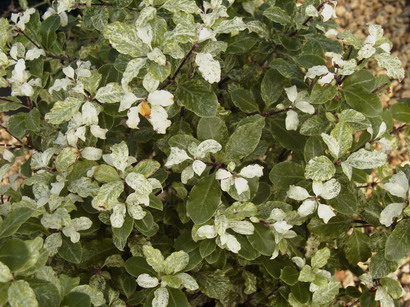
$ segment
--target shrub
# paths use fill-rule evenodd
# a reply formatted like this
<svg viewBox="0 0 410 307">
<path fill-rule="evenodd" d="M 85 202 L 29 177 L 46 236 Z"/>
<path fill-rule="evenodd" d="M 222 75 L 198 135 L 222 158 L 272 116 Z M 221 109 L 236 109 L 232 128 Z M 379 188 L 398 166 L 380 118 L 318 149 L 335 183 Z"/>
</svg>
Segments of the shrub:
<svg viewBox="0 0 410 307">
<path fill-rule="evenodd" d="M 388 153 L 397 146 L 396 136 L 410 121 L 410 104 L 404 101 L 383 109 L 379 96 L 389 88 L 391 79 L 403 79 L 405 74 L 398 59 L 390 54 L 392 45 L 379 25 L 369 25 L 367 38 L 363 41 L 349 32 L 337 33 L 334 17 L 335 1 L 305 0 L 302 4 L 287 0 L 246 1 L 222 0 L 203 1 L 185 0 L 59 0 L 43 12 L 30 8 L 0 20 L 0 86 L 12 88 L 10 96 L 0 98 L 0 111 L 12 113 L 3 127 L 21 143 L 3 150 L 0 172 L 9 182 L 1 187 L 0 262 L 0 305 L 21 306 L 202 306 L 208 303 L 225 306 L 329 306 L 335 303 L 368 306 L 396 306 L 403 290 L 393 273 L 410 249 L 409 166 L 393 168 L 387 163 Z M 6 175 L 16 159 L 29 149 L 30 157 L 15 175 Z M 356 276 L 354 286 L 343 287 L 335 273 L 348 270 Z M 373 76 L 366 67 L 370 61 L 386 69 L 386 75 Z M 404 121 L 405 125 L 393 126 L 393 119 Z"/>
</svg>

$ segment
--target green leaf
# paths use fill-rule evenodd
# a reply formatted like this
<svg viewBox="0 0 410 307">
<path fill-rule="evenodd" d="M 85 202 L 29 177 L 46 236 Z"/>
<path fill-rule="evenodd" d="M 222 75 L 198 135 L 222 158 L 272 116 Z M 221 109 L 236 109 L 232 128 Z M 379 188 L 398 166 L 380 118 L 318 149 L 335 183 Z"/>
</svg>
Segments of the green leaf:
<svg viewBox="0 0 410 307">
<path fill-rule="evenodd" d="M 347 109 L 342 111 L 339 117 L 340 122 L 343 122 L 348 124 L 355 130 L 364 130 L 371 126 L 370 122 L 363 114 L 352 109 Z"/>
<path fill-rule="evenodd" d="M 325 115 L 323 114 L 319 114 L 321 115 L 316 115 L 310 116 L 307 120 L 302 123 L 300 130 L 300 134 L 308 136 L 319 135 L 325 131 L 327 131 L 331 124 L 327 119 Z"/>
<path fill-rule="evenodd" d="M 291 185 L 294 185 L 300 181 L 304 180 L 304 171 L 303 167 L 299 164 L 294 162 L 288 161 L 286 162 L 281 162 L 273 166 L 269 174 L 269 178 L 272 183 L 280 188 L 287 188 Z"/>
<path fill-rule="evenodd" d="M 409 103 L 401 102 L 397 102 L 392 106 L 390 110 L 392 114 L 392 117 L 396 120 L 405 123 L 410 124 L 410 105 Z"/>
<path fill-rule="evenodd" d="M 58 255 L 65 260 L 71 263 L 77 264 L 81 262 L 83 251 L 83 250 L 82 246 L 80 242 L 76 243 L 72 243 L 68 238 L 64 237 L 63 238 L 63 242 L 58 252 Z"/>
<path fill-rule="evenodd" d="M 326 265 L 330 256 L 330 249 L 326 247 L 324 247 L 316 252 L 312 258 L 311 261 L 311 266 L 314 268 L 321 268 Z"/>
<path fill-rule="evenodd" d="M 39 306 L 56 307 L 60 306 L 60 294 L 58 288 L 57 290 L 57 285 L 53 284 L 52 282 L 40 280 L 33 280 L 29 282 L 32 289 L 33 289 L 37 300 L 39 304 Z"/>
<path fill-rule="evenodd" d="M 399 299 L 402 295 L 403 288 L 402 287 L 399 281 L 391 278 L 382 278 L 380 281 L 381 284 L 385 287 L 386 287 L 387 293 L 394 299 Z"/>
<path fill-rule="evenodd" d="M 373 90 L 375 85 L 375 78 L 371 72 L 367 70 L 361 70 L 357 72 L 356 72 L 348 77 L 344 82 L 343 84 L 343 88 L 358 86 L 360 87 L 360 86 L 367 90 L 369 92 Z"/>
<path fill-rule="evenodd" d="M 329 302 L 333 300 L 339 292 L 340 283 L 332 281 L 327 284 L 327 286 L 323 288 L 319 288 L 318 290 L 313 293 L 312 302 L 318 304 L 324 304 Z"/>
<path fill-rule="evenodd" d="M 343 123 L 337 123 L 333 130 L 331 131 L 331 135 L 337 142 L 339 146 L 339 156 L 342 156 L 349 151 L 352 145 L 353 141 L 353 131 L 349 124 Z"/>
<path fill-rule="evenodd" d="M 189 307 L 190 305 L 185 294 L 180 290 L 179 289 L 167 288 L 169 295 L 168 307 Z"/>
<path fill-rule="evenodd" d="M 308 138 L 304 147 L 303 153 L 304 159 L 307 162 L 314 158 L 314 157 L 323 155 L 325 152 L 325 147 L 320 136 L 313 136 Z"/>
<path fill-rule="evenodd" d="M 230 137 L 227 143 L 225 148 L 226 158 L 229 161 L 236 161 L 241 159 L 252 153 L 259 143 L 264 125 L 264 118 L 260 116 L 256 116 L 249 120 L 250 122 L 242 125 L 236 128 L 234 132 Z"/>
<path fill-rule="evenodd" d="M 369 266 L 370 274 L 371 274 L 373 278 L 381 278 L 386 276 L 390 273 L 395 271 L 398 266 L 398 262 L 394 261 L 387 260 L 383 254 L 378 253 L 378 254 L 372 256 L 371 259 Z M 395 255 L 394 258 L 398 258 Z"/>
<path fill-rule="evenodd" d="M 134 220 L 134 225 L 136 229 L 144 235 L 148 237 L 155 235 L 159 228 L 158 224 L 157 223 L 156 224 L 152 215 L 149 211 L 144 211 L 146 212 L 146 214 L 143 219 L 139 220 Z"/>
<path fill-rule="evenodd" d="M 212 139 L 220 143 L 224 143 L 228 137 L 228 130 L 224 120 L 218 117 L 213 117 L 209 118 L 201 118 L 198 123 L 197 130 L 197 135 L 199 140 L 203 140 Z"/>
<path fill-rule="evenodd" d="M 323 104 L 333 99 L 336 95 L 338 91 L 336 87 L 332 85 L 322 86 L 321 85 L 317 83 L 313 88 L 311 94 L 309 102 L 313 104 Z"/>
<path fill-rule="evenodd" d="M 8 290 L 8 301 L 11 307 L 21 307 L 26 306 L 35 307 L 39 306 L 36 296 L 33 290 L 30 286 L 29 283 L 23 280 L 17 280 L 11 284 Z"/>
<path fill-rule="evenodd" d="M 91 300 L 90 296 L 84 293 L 78 292 L 70 292 L 64 299 L 61 304 L 62 306 L 75 307 L 90 307 L 91 305 Z"/>
<path fill-rule="evenodd" d="M 60 20 L 59 16 L 50 16 L 50 18 L 48 18 L 42 22 L 40 28 L 37 30 L 41 33 L 40 34 L 42 40 L 42 44 L 46 50 L 51 50 L 59 52 L 62 52 L 60 44 L 58 43 L 56 31 L 60 28 Z"/>
<path fill-rule="evenodd" d="M 366 234 L 355 229 L 347 241 L 344 247 L 345 254 L 347 259 L 352 265 L 356 265 L 360 261 L 365 262 L 371 255 L 371 250 L 368 243 L 370 239 Z"/>
<path fill-rule="evenodd" d="M 123 191 L 124 187 L 124 185 L 122 181 L 113 181 L 115 182 L 110 182 L 103 185 L 98 192 L 97 196 L 92 200 L 92 205 L 96 210 L 108 209 L 118 202 L 117 200 Z"/>
<path fill-rule="evenodd" d="M 26 107 L 22 104 L 22 102 L 16 99 L 9 99 L 9 97 L 1 97 L 0 102 L 0 112 L 4 112 L 13 111 Z M 16 100 L 18 101 L 15 101 Z"/>
<path fill-rule="evenodd" d="M 13 115 L 9 118 L 8 123 L 8 127 L 7 127 L 11 134 L 22 139 L 27 133 L 26 121 L 27 115 L 26 113 L 19 113 L 14 115 Z"/>
<path fill-rule="evenodd" d="M 275 69 L 269 69 L 263 77 L 260 90 L 262 98 L 267 106 L 274 104 L 280 97 L 282 93 L 286 83 L 286 78 L 280 73 Z"/>
<path fill-rule="evenodd" d="M 52 108 L 50 112 L 45 115 L 45 119 L 52 124 L 58 125 L 71 119 L 76 112 L 78 112 L 83 102 L 83 101 L 73 97 L 69 97 L 62 101 L 57 101 Z"/>
<path fill-rule="evenodd" d="M 197 80 L 190 80 L 178 85 L 176 94 L 177 100 L 185 107 L 189 110 L 193 112 L 200 117 L 211 117 L 216 115 L 218 106 L 218 101 L 217 97 L 210 87 L 205 81 Z"/>
<path fill-rule="evenodd" d="M 389 236 L 386 242 L 385 257 L 389 260 L 399 260 L 404 257 L 409 253 L 410 249 L 410 220 L 404 220 L 397 224 L 397 225 Z"/>
<path fill-rule="evenodd" d="M 0 261 L 9 267 L 12 272 L 16 271 L 23 267 L 30 258 L 30 252 L 24 241 L 16 238 L 13 238 L 1 244 L 0 249 Z"/>
<path fill-rule="evenodd" d="M 205 240 L 200 242 L 199 251 L 200 253 L 202 258 L 205 258 L 214 252 L 216 248 L 216 244 L 214 240 Z"/>
<path fill-rule="evenodd" d="M 291 18 L 287 13 L 286 11 L 278 7 L 274 6 L 270 7 L 263 12 L 263 15 L 272 21 L 280 24 L 285 26 L 290 24 L 293 23 Z"/>
<path fill-rule="evenodd" d="M 275 239 L 273 234 L 269 227 L 267 227 L 261 224 L 254 224 L 255 229 L 253 234 L 249 236 L 247 236 L 248 240 L 253 247 L 263 255 L 267 256 L 271 256 L 273 253 L 275 249 L 276 244 L 275 243 Z"/>
<path fill-rule="evenodd" d="M 73 147 L 66 147 L 61 151 L 57 157 L 55 162 L 57 171 L 62 172 L 63 172 L 67 171 L 69 167 L 73 165 L 79 156 L 79 153 L 77 149 Z"/>
<path fill-rule="evenodd" d="M 305 144 L 306 138 L 299 133 L 295 131 L 287 131 L 285 124 L 285 116 L 276 116 L 268 118 L 267 122 L 269 130 L 275 139 L 283 147 L 287 149 L 294 150 L 302 150 Z"/>
<path fill-rule="evenodd" d="M 296 284 L 298 281 L 299 272 L 293 267 L 289 266 L 285 266 L 281 271 L 280 279 L 282 280 L 287 284 L 292 286 Z"/>
<path fill-rule="evenodd" d="M 127 272 L 131 275 L 135 277 L 137 277 L 142 274 L 144 274 L 155 275 L 156 273 L 143 257 L 137 257 L 139 256 L 135 257 L 132 257 L 128 259 L 125 263 L 125 268 Z"/>
<path fill-rule="evenodd" d="M 247 260 L 254 260 L 260 256 L 261 255 L 249 242 L 245 236 L 235 235 L 236 239 L 237 239 L 241 246 L 241 248 L 238 253 L 239 256 Z"/>
<path fill-rule="evenodd" d="M 13 235 L 20 227 L 23 224 L 30 218 L 34 210 L 30 208 L 23 206 L 18 206 L 18 203 L 14 203 L 11 212 L 7 214 L 3 220 L 0 225 L 0 238 L 1 238 Z"/>
<path fill-rule="evenodd" d="M 221 190 L 217 181 L 214 174 L 205 177 L 200 180 L 192 189 L 189 195 L 186 206 L 188 216 L 190 217 L 195 224 L 202 224 L 208 221 L 212 217 L 216 210 L 219 204 L 221 197 Z"/>
<path fill-rule="evenodd" d="M 350 86 L 343 89 L 343 91 L 347 104 L 356 110 L 364 114 L 369 117 L 376 117 L 380 115 L 382 111 L 382 105 L 379 98 L 376 94 L 368 93 L 370 92 L 361 86 Z"/>
<path fill-rule="evenodd" d="M 299 68 L 295 65 L 281 58 L 277 58 L 272 61 L 271 61 L 269 65 L 270 67 L 275 69 L 283 76 L 290 79 L 303 79 L 304 75 Z"/>
<path fill-rule="evenodd" d="M 315 157 L 308 162 L 305 169 L 305 178 L 307 179 L 311 179 L 315 181 L 325 181 L 331 179 L 334 175 L 336 171 L 336 169 L 333 163 L 325 156 L 318 156 L 320 157 Z"/>
<path fill-rule="evenodd" d="M 146 55 L 149 51 L 148 45 L 144 44 L 137 34 L 136 28 L 128 24 L 117 21 L 107 25 L 104 29 L 103 34 L 105 38 L 109 40 L 112 45 L 118 52 L 135 57 L 141 57 Z"/>
<path fill-rule="evenodd" d="M 93 175 L 96 180 L 100 182 L 107 183 L 117 181 L 121 180 L 120 179 L 120 177 L 115 169 L 111 166 L 104 164 L 96 167 Z"/>
<path fill-rule="evenodd" d="M 250 91 L 241 88 L 237 88 L 229 92 L 233 103 L 237 107 L 243 112 L 248 113 L 257 112 L 259 111 L 259 107 L 253 95 Z"/>
<path fill-rule="evenodd" d="M 7 267 L 4 263 L 0 262 L 0 282 L 2 283 L 6 283 L 12 280 L 13 280 L 13 276 L 8 266 Z"/>
<path fill-rule="evenodd" d="M 124 219 L 124 222 L 121 228 L 116 228 L 112 227 L 113 237 L 113 242 L 116 247 L 120 250 L 123 251 L 125 246 L 126 246 L 127 240 L 133 229 L 134 221 L 134 219 L 127 214 L 126 215 Z"/>
<path fill-rule="evenodd" d="M 301 303 L 304 304 L 308 302 L 310 298 L 310 293 L 308 285 L 310 285 L 308 283 L 300 282 L 297 283 L 291 287 L 291 292 L 296 299 Z"/>
<path fill-rule="evenodd" d="M 224 273 L 224 272 L 220 270 L 214 271 L 202 271 L 196 275 L 196 279 L 200 287 L 204 294 L 211 298 L 222 300 L 227 296 L 231 289 L 232 285 L 228 277 Z"/>
</svg>

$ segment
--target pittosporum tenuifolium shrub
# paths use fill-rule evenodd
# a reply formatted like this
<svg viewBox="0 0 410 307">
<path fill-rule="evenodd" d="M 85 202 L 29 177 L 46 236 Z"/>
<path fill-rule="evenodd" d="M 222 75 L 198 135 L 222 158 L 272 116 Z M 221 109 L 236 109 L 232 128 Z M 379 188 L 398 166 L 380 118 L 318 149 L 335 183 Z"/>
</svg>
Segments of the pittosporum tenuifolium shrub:
<svg viewBox="0 0 410 307">
<path fill-rule="evenodd" d="M 405 129 L 407 124 L 392 125 L 394 120 L 410 123 L 410 103 L 403 101 L 385 110 L 379 98 L 393 79 L 403 80 L 405 74 L 398 59 L 390 54 L 392 45 L 378 25 L 370 24 L 364 41 L 347 31 L 339 34 L 333 21 L 336 1 L 305 0 L 302 4 L 289 0 L 217 0 L 205 1 L 183 0 L 54 0 L 50 7 L 25 8 L 0 21 L 0 85 L 11 90 L 10 96 L 0 98 L 0 111 L 8 112 L 3 127 L 21 143 L 2 149 L 0 172 L 9 184 L 1 186 L 0 263 L 0 305 L 13 307 L 94 306 L 315 306 L 349 305 L 396 307 L 403 290 L 393 273 L 410 249 L 409 166 L 393 169 L 388 163 L 388 153 L 397 146 L 396 133 Z M 335 273 L 348 270 L 355 275 L 354 286 L 343 287 Z M 17 174 L 8 175 L 17 157 L 25 154 L 29 148 L 30 156 Z M 368 63 L 384 67 L 386 74 L 375 76 L 367 69 Z"/>
</svg>

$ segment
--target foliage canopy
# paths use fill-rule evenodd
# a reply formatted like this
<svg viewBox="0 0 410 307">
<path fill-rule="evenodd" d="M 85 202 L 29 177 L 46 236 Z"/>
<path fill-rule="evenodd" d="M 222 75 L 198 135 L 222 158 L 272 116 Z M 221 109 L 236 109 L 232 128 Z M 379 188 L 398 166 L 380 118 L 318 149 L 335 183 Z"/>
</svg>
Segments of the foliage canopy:
<svg viewBox="0 0 410 307">
<path fill-rule="evenodd" d="M 25 0 L 20 2 L 24 10 L 0 21 L 0 87 L 12 89 L 10 96 L 0 98 L 0 112 L 12 112 L 4 126 L 22 144 L 2 149 L 0 173 L 9 183 L 1 186 L 0 227 L 0 306 L 201 306 L 211 301 L 220 306 L 328 306 L 352 302 L 367 306 L 396 306 L 403 290 L 393 273 L 410 249 L 409 166 L 392 169 L 387 163 L 388 153 L 397 146 L 395 133 L 406 126 L 393 126 L 394 120 L 410 123 L 410 102 L 404 100 L 385 110 L 378 96 L 388 89 L 392 79 L 403 79 L 405 74 L 398 59 L 390 54 L 392 45 L 379 25 L 369 25 L 367 39 L 361 40 L 348 31 L 339 34 L 333 21 L 336 1 L 306 0 L 302 4 L 287 0 L 104 0 L 58 0 L 43 12 L 27 7 Z M 343 287 L 334 274 L 340 271 L 350 271 L 359 279 L 355 286 Z M 6 175 L 27 148 L 32 153 L 16 175 Z M 387 70 L 385 75 L 374 76 L 366 68 L 370 60 Z"/>
</svg>

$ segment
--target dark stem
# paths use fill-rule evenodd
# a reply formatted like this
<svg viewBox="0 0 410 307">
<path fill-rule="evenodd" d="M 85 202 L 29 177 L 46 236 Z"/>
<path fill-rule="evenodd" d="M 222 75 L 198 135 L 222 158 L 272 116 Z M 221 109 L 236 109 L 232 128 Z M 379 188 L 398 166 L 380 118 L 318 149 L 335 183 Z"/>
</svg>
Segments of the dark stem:
<svg viewBox="0 0 410 307">
<path fill-rule="evenodd" d="M 408 125 L 409 124 L 404 124 L 398 127 L 393 128 L 390 133 L 391 134 L 395 134 L 399 132 L 402 132 Z"/>
<path fill-rule="evenodd" d="M 386 83 L 385 83 L 375 89 L 371 92 L 372 94 L 376 93 L 390 84 Z"/>
<path fill-rule="evenodd" d="M 194 43 L 192 47 L 182 61 L 172 76 L 168 78 L 166 83 L 160 88 L 161 90 L 166 88 L 174 82 L 177 76 L 184 65 L 185 65 L 189 58 L 192 54 L 198 47 L 199 45 L 198 43 Z"/>
<path fill-rule="evenodd" d="M 259 114 L 260 115 L 264 117 L 269 117 L 273 115 L 279 114 L 287 111 L 291 109 L 293 109 L 289 107 L 281 110 L 276 111 L 262 112 L 257 112 L 249 113 L 246 115 L 250 116 Z"/>
<path fill-rule="evenodd" d="M 311 16 L 307 18 L 302 24 L 304 26 L 308 25 L 307 24 L 313 20 L 313 17 Z M 318 13 L 328 1 L 324 1 L 324 2 L 320 4 L 317 8 Z M 299 30 L 295 30 L 295 31 L 289 34 L 289 36 L 296 36 L 294 35 L 298 34 Z"/>
<path fill-rule="evenodd" d="M 46 57 L 52 58 L 54 59 L 58 59 L 63 61 L 66 60 L 70 62 L 73 62 L 77 60 L 77 59 L 69 57 L 52 55 L 53 54 L 47 53 L 46 52 Z M 40 49 L 42 49 L 40 45 L 30 38 L 24 31 L 20 30 L 16 30 L 16 32 L 21 34 L 27 38 L 34 46 Z"/>
<path fill-rule="evenodd" d="M 31 149 L 35 149 L 32 146 L 24 142 L 19 138 L 13 135 L 8 129 L 9 128 L 7 128 L 1 124 L 0 123 L 0 128 L 4 129 L 9 135 L 13 137 L 23 146 L 25 146 Z"/>
</svg>

